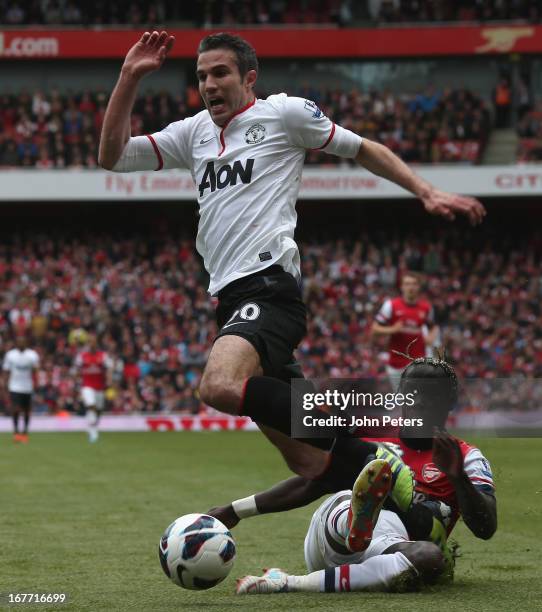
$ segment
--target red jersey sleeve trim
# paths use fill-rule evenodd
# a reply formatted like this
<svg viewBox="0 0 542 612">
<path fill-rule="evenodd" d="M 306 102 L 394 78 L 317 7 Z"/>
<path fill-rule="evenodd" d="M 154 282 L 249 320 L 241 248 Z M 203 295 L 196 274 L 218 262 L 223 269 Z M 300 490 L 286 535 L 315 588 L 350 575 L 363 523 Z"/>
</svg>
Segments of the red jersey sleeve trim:
<svg viewBox="0 0 542 612">
<path fill-rule="evenodd" d="M 239 408 L 238 415 L 243 417 L 245 399 L 246 395 L 248 382 L 249 378 L 248 378 L 244 381 L 242 390 L 241 399 L 239 404 Z"/>
<path fill-rule="evenodd" d="M 331 141 L 332 140 L 335 133 L 336 127 L 335 123 L 333 123 L 332 126 L 329 137 L 326 141 L 322 146 L 315 149 L 312 149 L 316 151 L 321 150 L 328 146 L 328 145 Z"/>
<path fill-rule="evenodd" d="M 154 170 L 156 171 L 160 171 L 163 167 L 163 160 L 162 156 L 154 139 L 151 135 L 147 134 L 146 136 L 150 141 L 152 145 L 158 161 L 158 167 Z"/>
</svg>

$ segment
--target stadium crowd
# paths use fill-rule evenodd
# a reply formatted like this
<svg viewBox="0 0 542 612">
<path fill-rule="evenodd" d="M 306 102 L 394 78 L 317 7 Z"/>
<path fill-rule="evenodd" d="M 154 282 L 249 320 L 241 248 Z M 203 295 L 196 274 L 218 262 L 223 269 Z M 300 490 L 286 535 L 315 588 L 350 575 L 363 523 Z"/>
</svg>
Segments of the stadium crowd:
<svg viewBox="0 0 542 612">
<path fill-rule="evenodd" d="M 15 234 L 3 240 L 0 249 L 0 355 L 10 348 L 15 335 L 26 333 L 41 356 L 35 399 L 36 410 L 53 412 L 78 410 L 78 376 L 74 361 L 91 331 L 99 336 L 99 346 L 113 358 L 113 385 L 106 392 L 108 408 L 115 412 L 200 411 L 196 389 L 215 334 L 214 301 L 206 293 L 206 275 L 194 250 L 194 242 L 171 228 L 152 233 L 130 234 L 128 238 L 106 233 Z M 533 228 L 516 244 L 509 236 L 488 231 L 446 228 L 446 234 L 426 227 L 412 234 L 404 229 L 382 230 L 377 226 L 350 239 L 323 238 L 300 242 L 304 277 L 303 291 L 309 311 L 308 335 L 300 345 L 298 356 L 307 377 L 385 377 L 386 345 L 369 337 L 372 320 L 384 298 L 396 294 L 401 275 L 406 269 L 421 271 L 426 279 L 425 294 L 433 304 L 448 355 L 462 376 L 491 379 L 512 376 L 529 379 L 542 376 L 542 263 L 540 259 L 542 235 Z M 526 400 L 520 406 L 523 410 L 534 404 Z"/>
<path fill-rule="evenodd" d="M 517 126 L 517 132 L 520 139 L 518 156 L 518 160 L 524 162 L 531 162 L 542 161 L 542 100 L 538 100 L 533 109 L 527 111 L 520 119 Z"/>
<path fill-rule="evenodd" d="M 408 162 L 452 162 L 475 163 L 479 159 L 490 130 L 490 110 L 482 99 L 467 90 L 446 90 L 439 92 L 430 87 L 422 92 L 398 96 L 388 91 L 381 92 L 343 91 L 305 86 L 289 93 L 315 100 L 332 120 L 365 136 L 383 142 Z M 56 88 L 49 91 L 22 91 L 16 95 L 5 94 L 0 97 L 0 167 L 34 167 L 42 169 L 96 167 L 97 146 L 108 98 L 102 91 L 61 94 Z M 188 86 L 184 93 L 174 96 L 166 92 L 147 92 L 137 99 L 132 117 L 132 135 L 156 132 L 171 122 L 198 112 L 201 108 L 201 100 L 196 86 Z M 306 158 L 308 163 L 341 163 L 341 159 L 311 151 Z"/>
<path fill-rule="evenodd" d="M 380 0 L 368 0 L 368 7 L 372 18 L 379 22 L 394 23 L 462 21 L 462 22 L 509 21 L 521 20 L 536 23 L 542 19 L 542 8 L 538 0 Z"/>
<path fill-rule="evenodd" d="M 467 22 L 506 21 L 515 20 L 538 22 L 542 19 L 542 10 L 537 0 L 368 0 L 364 3 L 347 0 L 197 0 L 189 3 L 181 3 L 170 0 L 118 0 L 111 2 L 100 0 L 91 3 L 78 0 L 0 0 L 0 23 L 12 26 L 31 25 L 44 25 L 93 26 L 126 24 L 134 27 L 176 24 L 206 27 L 213 25 L 253 24 L 257 25 L 334 24 L 341 26 L 362 25 L 371 20 L 377 23 L 403 23 L 460 21 Z"/>
<path fill-rule="evenodd" d="M 0 0 L 0 23 L 11 25 L 55 25 L 59 24 L 91 26 L 125 24 L 135 27 L 171 24 L 187 24 L 199 27 L 207 27 L 211 25 L 276 24 L 317 23 L 347 25 L 352 21 L 352 0 L 245 0 L 198 0 L 188 3 L 181 3 L 170 0 L 118 0 L 111 2 L 100 0 L 91 3 L 74 0 L 34 0 L 30 2 L 23 2 L 16 0 Z"/>
</svg>

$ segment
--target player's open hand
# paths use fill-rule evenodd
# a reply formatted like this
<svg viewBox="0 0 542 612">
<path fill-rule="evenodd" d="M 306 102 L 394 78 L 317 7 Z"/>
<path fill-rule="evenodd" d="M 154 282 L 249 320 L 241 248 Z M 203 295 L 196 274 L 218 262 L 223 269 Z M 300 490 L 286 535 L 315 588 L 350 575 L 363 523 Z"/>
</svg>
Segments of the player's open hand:
<svg viewBox="0 0 542 612">
<path fill-rule="evenodd" d="M 471 224 L 474 225 L 481 223 L 487 212 L 484 207 L 476 198 L 449 193 L 435 189 L 432 189 L 427 196 L 421 197 L 426 211 L 434 215 L 439 215 L 451 221 L 455 219 L 457 214 L 462 214 L 468 217 Z"/>
<path fill-rule="evenodd" d="M 460 478 L 464 471 L 464 463 L 462 454 L 457 440 L 447 432 L 438 430 L 435 434 L 433 441 L 433 461 L 437 468 L 452 480 Z"/>
<path fill-rule="evenodd" d="M 206 514 L 215 518 L 222 522 L 228 529 L 232 529 L 239 523 L 240 519 L 235 513 L 231 504 L 230 505 L 221 507 L 215 507 L 210 509 Z"/>
<path fill-rule="evenodd" d="M 127 73 L 137 78 L 141 78 L 147 74 L 160 68 L 175 42 L 175 38 L 171 36 L 165 31 L 160 32 L 154 31 L 144 33 L 141 38 L 128 52 L 125 59 L 122 70 Z"/>
</svg>

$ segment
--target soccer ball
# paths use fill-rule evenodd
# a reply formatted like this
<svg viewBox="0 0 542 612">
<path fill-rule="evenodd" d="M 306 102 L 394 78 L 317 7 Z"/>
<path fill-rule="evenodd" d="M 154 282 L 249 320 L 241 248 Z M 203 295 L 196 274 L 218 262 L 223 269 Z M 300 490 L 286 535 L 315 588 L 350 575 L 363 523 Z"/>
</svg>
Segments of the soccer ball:
<svg viewBox="0 0 542 612">
<path fill-rule="evenodd" d="M 160 541 L 159 548 L 159 557 L 161 566 L 165 574 L 176 584 L 186 589 L 199 590 L 208 589 L 216 585 L 226 578 L 234 563 L 236 548 L 232 535 L 225 525 L 215 518 L 207 515 L 194 513 L 182 516 L 176 519 L 166 530 Z"/>
</svg>

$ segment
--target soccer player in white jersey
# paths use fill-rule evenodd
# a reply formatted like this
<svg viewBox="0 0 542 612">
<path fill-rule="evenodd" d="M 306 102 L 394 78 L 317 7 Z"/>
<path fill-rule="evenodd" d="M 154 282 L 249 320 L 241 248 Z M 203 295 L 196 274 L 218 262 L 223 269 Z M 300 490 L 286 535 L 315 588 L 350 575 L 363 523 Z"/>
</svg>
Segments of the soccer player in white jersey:
<svg viewBox="0 0 542 612">
<path fill-rule="evenodd" d="M 298 441 L 290 438 L 292 405 L 290 379 L 301 376 L 292 354 L 306 332 L 306 310 L 300 294 L 300 256 L 293 236 L 297 220 L 295 208 L 307 148 L 354 159 L 369 170 L 400 185 L 421 199 L 427 211 L 452 220 L 457 213 L 466 214 L 472 223 L 480 223 L 486 211 L 475 199 L 442 192 L 417 176 L 389 149 L 332 123 L 312 101 L 280 94 L 262 100 L 255 98 L 254 87 L 259 72 L 255 51 L 243 38 L 225 33 L 208 35 L 200 43 L 197 54 L 198 88 L 207 109 L 192 117 L 174 123 L 149 136 L 130 137 L 130 117 L 141 78 L 160 67 L 174 44 L 174 37 L 156 32 L 146 32 L 127 54 L 105 114 L 99 150 L 99 165 L 114 172 L 189 168 L 196 185 L 200 217 L 196 246 L 210 275 L 209 293 L 218 297 L 217 320 L 220 330 L 211 352 L 200 385 L 201 398 L 207 404 L 229 414 L 250 416 L 278 448 L 293 471 L 309 478 L 338 469 L 330 455 L 332 437 Z M 376 448 L 367 444 L 354 452 L 362 460 Z M 352 454 L 351 448 L 334 444 L 334 456 Z"/>
<path fill-rule="evenodd" d="M 38 354 L 35 350 L 28 348 L 25 335 L 21 334 L 16 339 L 16 346 L 6 353 L 3 363 L 3 370 L 7 379 L 7 386 L 10 396 L 10 401 L 13 421 L 14 437 L 15 442 L 28 442 L 28 431 L 34 386 L 34 372 L 38 368 L 40 359 Z M 19 424 L 21 414 L 23 418 L 23 428 L 21 432 Z"/>
</svg>

